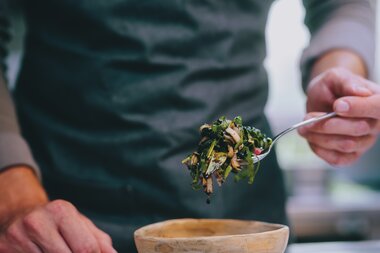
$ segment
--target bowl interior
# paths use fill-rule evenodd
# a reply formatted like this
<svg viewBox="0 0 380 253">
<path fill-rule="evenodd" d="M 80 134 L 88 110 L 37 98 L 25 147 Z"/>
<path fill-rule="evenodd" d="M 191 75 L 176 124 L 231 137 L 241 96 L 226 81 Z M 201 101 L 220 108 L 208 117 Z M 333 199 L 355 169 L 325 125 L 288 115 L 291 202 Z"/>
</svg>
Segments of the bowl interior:
<svg viewBox="0 0 380 253">
<path fill-rule="evenodd" d="M 207 219 L 180 219 L 178 220 L 171 220 L 150 225 L 136 231 L 140 236 L 160 238 L 184 238 L 201 237 L 224 236 L 237 235 L 261 233 L 281 229 L 285 227 L 285 226 L 254 221 L 231 220 Z"/>
</svg>

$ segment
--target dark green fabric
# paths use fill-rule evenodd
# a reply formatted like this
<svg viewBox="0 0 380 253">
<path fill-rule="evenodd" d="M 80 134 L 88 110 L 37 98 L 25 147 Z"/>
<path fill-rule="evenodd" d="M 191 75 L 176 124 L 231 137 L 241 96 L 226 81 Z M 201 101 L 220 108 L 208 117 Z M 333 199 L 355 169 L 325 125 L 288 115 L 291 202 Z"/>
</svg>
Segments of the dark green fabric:
<svg viewBox="0 0 380 253">
<path fill-rule="evenodd" d="M 265 44 L 264 31 L 268 10 L 272 1 L 184 0 L 169 1 L 155 0 L 138 1 L 128 0 L 35 0 L 25 2 L 28 28 L 23 63 L 15 95 L 21 127 L 41 168 L 45 185 L 51 197 L 68 199 L 112 236 L 119 252 L 133 252 L 132 232 L 137 227 L 160 220 L 181 217 L 202 217 L 255 219 L 281 223 L 286 222 L 284 207 L 285 197 L 282 177 L 274 156 L 263 162 L 255 184 L 228 182 L 214 194 L 211 205 L 205 205 L 205 195 L 201 192 L 194 192 L 190 186 L 190 176 L 180 161 L 197 146 L 198 127 L 223 115 L 230 117 L 241 115 L 246 123 L 257 127 L 271 135 L 269 127 L 263 113 L 268 91 L 266 74 L 262 64 L 265 57 Z"/>
</svg>

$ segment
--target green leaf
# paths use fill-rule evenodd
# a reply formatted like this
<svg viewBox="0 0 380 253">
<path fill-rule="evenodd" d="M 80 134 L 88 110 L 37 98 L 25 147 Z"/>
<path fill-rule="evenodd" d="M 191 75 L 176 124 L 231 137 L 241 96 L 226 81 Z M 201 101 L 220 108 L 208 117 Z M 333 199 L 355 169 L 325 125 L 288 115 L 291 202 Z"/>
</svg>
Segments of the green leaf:
<svg viewBox="0 0 380 253">
<path fill-rule="evenodd" d="M 224 179 L 226 180 L 228 176 L 232 170 L 232 166 L 231 165 L 227 165 L 229 166 L 225 169 L 224 174 Z"/>
<path fill-rule="evenodd" d="M 242 124 L 242 120 L 241 116 L 236 116 L 238 117 L 235 117 L 233 121 L 236 125 L 241 126 Z"/>
<path fill-rule="evenodd" d="M 182 160 L 181 163 L 184 164 L 185 164 L 190 161 L 191 157 L 191 155 L 189 155 L 189 156 Z"/>
<path fill-rule="evenodd" d="M 207 158 L 210 158 L 215 146 L 216 142 L 216 140 L 213 140 L 211 144 L 207 153 Z"/>
</svg>

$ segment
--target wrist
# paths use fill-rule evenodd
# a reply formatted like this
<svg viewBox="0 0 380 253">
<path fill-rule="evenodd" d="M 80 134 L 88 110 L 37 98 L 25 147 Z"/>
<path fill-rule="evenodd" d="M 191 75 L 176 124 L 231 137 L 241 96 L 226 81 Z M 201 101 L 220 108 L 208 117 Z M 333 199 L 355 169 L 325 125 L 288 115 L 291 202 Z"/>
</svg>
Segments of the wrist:
<svg viewBox="0 0 380 253">
<path fill-rule="evenodd" d="M 48 198 L 37 177 L 31 168 L 24 166 L 15 166 L 5 170 L 0 173 L 0 227 L 4 226 L 16 217 L 48 202 Z"/>
<path fill-rule="evenodd" d="M 359 75 L 363 77 L 368 77 L 368 72 L 366 66 L 363 60 L 360 56 L 353 52 L 345 49 L 335 49 L 325 53 L 318 58 L 313 65 L 310 75 L 310 80 L 329 69 L 339 67 L 344 68 L 350 71 L 355 74 Z"/>
</svg>

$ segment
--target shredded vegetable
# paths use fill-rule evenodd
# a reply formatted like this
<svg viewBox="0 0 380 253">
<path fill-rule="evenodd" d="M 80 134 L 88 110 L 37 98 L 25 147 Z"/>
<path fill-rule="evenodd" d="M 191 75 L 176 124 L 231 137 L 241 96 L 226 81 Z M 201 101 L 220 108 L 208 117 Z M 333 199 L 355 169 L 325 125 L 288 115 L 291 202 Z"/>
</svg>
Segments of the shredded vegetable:
<svg viewBox="0 0 380 253">
<path fill-rule="evenodd" d="M 259 163 L 254 164 L 253 156 L 260 154 L 271 146 L 272 139 L 263 134 L 260 130 L 250 126 L 243 126 L 241 116 L 236 117 L 232 120 L 227 119 L 223 116 L 211 124 L 205 124 L 200 127 L 200 132 L 201 138 L 196 151 L 189 155 L 181 162 L 187 166 L 192 178 L 192 185 L 193 189 L 198 190 L 203 188 L 204 192 L 208 195 L 207 203 L 210 203 L 210 196 L 213 192 L 213 183 L 215 180 L 220 187 L 230 175 L 233 172 L 235 181 L 243 179 L 247 179 L 249 184 L 253 183 L 259 168 Z"/>
</svg>

